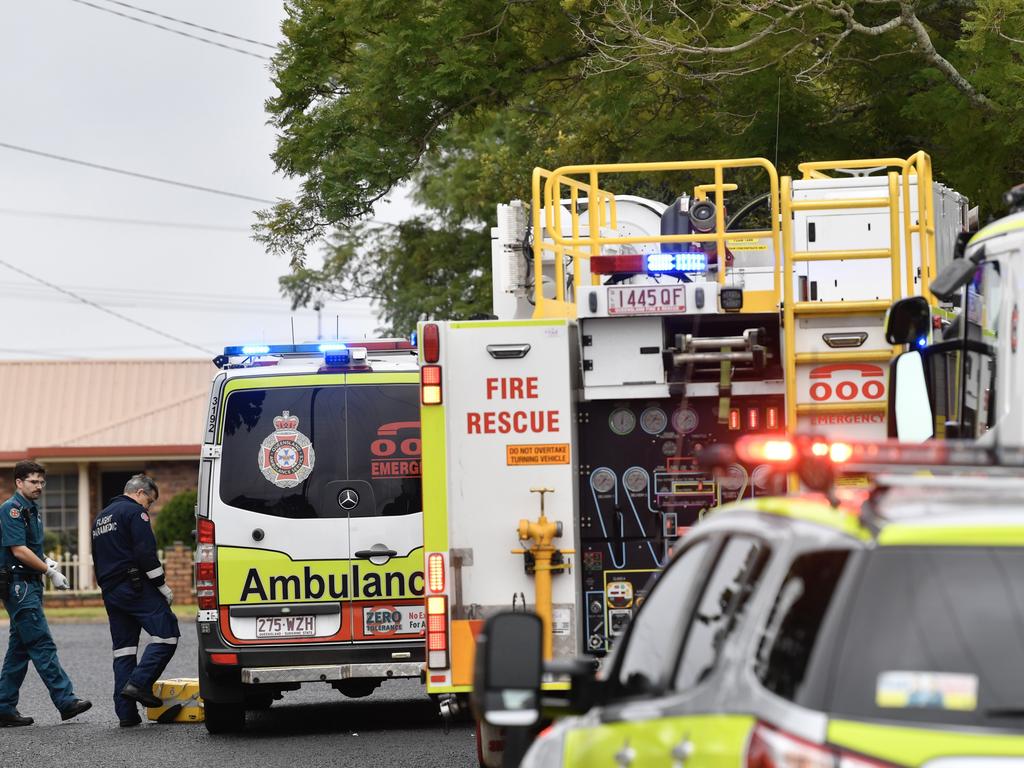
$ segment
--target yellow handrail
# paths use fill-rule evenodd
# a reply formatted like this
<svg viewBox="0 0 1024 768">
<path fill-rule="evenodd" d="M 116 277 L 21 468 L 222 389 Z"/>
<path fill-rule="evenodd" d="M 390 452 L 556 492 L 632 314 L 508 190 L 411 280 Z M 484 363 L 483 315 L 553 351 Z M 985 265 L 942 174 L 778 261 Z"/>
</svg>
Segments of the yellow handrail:
<svg viewBox="0 0 1024 768">
<path fill-rule="evenodd" d="M 715 242 L 720 255 L 717 280 L 724 285 L 727 277 L 726 246 L 729 241 L 771 237 L 778 264 L 780 229 L 778 210 L 778 175 L 774 165 L 761 157 L 728 160 L 685 161 L 564 166 L 553 171 L 535 169 L 533 179 L 534 275 L 535 317 L 576 317 L 575 303 L 566 299 L 565 262 L 570 256 L 576 265 L 573 271 L 574 293 L 578 295 L 584 271 L 580 262 L 601 253 L 603 246 L 613 245 Z M 626 236 L 603 234 L 602 230 L 614 231 L 618 226 L 614 195 L 600 186 L 601 177 L 615 174 L 667 172 L 710 171 L 714 174 L 714 183 L 697 185 L 696 191 L 701 199 L 713 192 L 716 209 L 715 229 L 711 232 L 691 234 Z M 724 194 L 737 188 L 737 184 L 725 182 L 725 171 L 759 167 L 768 174 L 771 206 L 771 228 L 762 230 L 726 232 Z M 544 298 L 541 277 L 546 251 L 554 257 L 555 279 L 554 298 Z M 586 192 L 589 227 L 586 235 L 580 235 L 579 192 Z M 563 185 L 569 193 L 570 235 L 563 235 Z M 776 306 L 779 298 L 779 275 L 777 267 L 773 272 L 773 289 Z M 574 178 L 585 175 L 586 181 Z"/>
</svg>

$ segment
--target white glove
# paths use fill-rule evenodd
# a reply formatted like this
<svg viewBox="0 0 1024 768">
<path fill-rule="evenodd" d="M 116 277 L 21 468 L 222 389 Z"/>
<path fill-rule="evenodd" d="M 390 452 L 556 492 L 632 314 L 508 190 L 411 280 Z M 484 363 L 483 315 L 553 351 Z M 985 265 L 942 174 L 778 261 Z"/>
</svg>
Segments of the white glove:
<svg viewBox="0 0 1024 768">
<path fill-rule="evenodd" d="M 58 562 L 48 557 L 45 558 L 45 563 L 49 571 L 50 569 L 59 571 L 60 569 Z"/>
<path fill-rule="evenodd" d="M 46 575 L 50 580 L 53 586 L 59 590 L 67 590 L 71 588 L 68 580 L 61 572 L 53 561 L 47 560 L 48 569 Z"/>
<path fill-rule="evenodd" d="M 165 583 L 158 586 L 157 588 L 164 597 L 169 605 L 172 603 L 173 597 L 173 593 L 171 589 Z"/>
</svg>

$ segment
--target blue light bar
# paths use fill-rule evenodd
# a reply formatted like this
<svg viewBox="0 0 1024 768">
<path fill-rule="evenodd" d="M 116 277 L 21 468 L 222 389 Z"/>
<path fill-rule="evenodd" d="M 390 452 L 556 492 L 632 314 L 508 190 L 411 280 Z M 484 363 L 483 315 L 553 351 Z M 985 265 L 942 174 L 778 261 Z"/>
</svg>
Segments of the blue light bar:
<svg viewBox="0 0 1024 768">
<path fill-rule="evenodd" d="M 707 272 L 707 255 L 703 252 L 683 252 L 681 253 L 656 253 L 647 255 L 647 269 L 648 273 L 672 272 Z"/>
<path fill-rule="evenodd" d="M 331 343 L 323 343 L 318 346 L 318 351 L 325 353 L 345 350 L 348 348 L 344 343 L 335 342 Z"/>
<path fill-rule="evenodd" d="M 246 355 L 262 355 L 270 352 L 270 347 L 267 345 L 246 345 L 241 347 L 242 353 Z"/>
</svg>

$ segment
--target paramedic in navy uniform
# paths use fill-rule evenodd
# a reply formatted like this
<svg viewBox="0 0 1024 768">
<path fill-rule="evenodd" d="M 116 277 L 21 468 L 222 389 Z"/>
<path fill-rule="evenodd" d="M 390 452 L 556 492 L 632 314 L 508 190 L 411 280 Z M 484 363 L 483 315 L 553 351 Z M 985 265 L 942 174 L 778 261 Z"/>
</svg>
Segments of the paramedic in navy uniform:
<svg viewBox="0 0 1024 768">
<path fill-rule="evenodd" d="M 30 658 L 47 688 L 52 701 L 60 712 L 62 720 L 68 720 L 89 709 L 91 702 L 75 697 L 70 680 L 58 661 L 56 647 L 49 630 L 42 606 L 43 585 L 41 577 L 45 574 L 57 589 L 69 589 L 69 584 L 55 563 L 43 554 L 43 524 L 35 502 L 42 494 L 45 483 L 45 469 L 33 461 L 19 461 L 13 470 L 17 492 L 0 506 L 0 540 L 2 544 L 0 566 L 9 570 L 10 581 L 7 593 L 2 595 L 10 620 L 9 642 L 0 677 L 0 727 L 26 726 L 33 724 L 33 718 L 21 716 L 17 709 L 20 688 L 24 680 Z"/>
<path fill-rule="evenodd" d="M 137 474 L 127 482 L 123 495 L 116 498 L 97 516 L 92 532 L 94 565 L 108 615 L 113 648 L 114 708 L 122 727 L 131 727 L 142 723 L 136 706 L 159 707 L 163 702 L 152 693 L 152 687 L 174 654 L 180 634 L 177 619 L 170 608 L 173 595 L 166 583 L 148 513 L 159 495 L 156 483 L 147 475 Z M 152 638 L 141 659 L 137 660 L 140 629 L 144 629 Z"/>
</svg>

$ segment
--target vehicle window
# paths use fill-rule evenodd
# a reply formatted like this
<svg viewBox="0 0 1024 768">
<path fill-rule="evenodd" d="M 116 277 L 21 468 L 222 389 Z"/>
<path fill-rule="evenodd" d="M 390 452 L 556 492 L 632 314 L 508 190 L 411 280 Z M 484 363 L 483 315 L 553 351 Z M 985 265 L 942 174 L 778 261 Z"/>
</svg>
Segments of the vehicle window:
<svg viewBox="0 0 1024 768">
<path fill-rule="evenodd" d="M 835 715 L 862 718 L 1019 729 L 1024 723 L 1024 666 L 1018 661 L 1024 644 L 1024 550 L 1008 548 L 881 548 L 865 555 L 864 572 L 855 589 L 836 667 L 832 706 Z"/>
<path fill-rule="evenodd" d="M 710 546 L 706 539 L 695 543 L 679 555 L 657 579 L 642 608 L 637 614 L 630 626 L 617 676 L 620 691 L 625 695 L 637 695 L 664 688 L 670 666 L 678 650 L 685 621 L 686 595 L 699 586 Z"/>
<path fill-rule="evenodd" d="M 235 391 L 226 398 L 219 495 L 226 504 L 259 513 L 290 518 L 344 517 L 349 514 L 337 504 L 337 481 L 358 480 L 372 489 L 373 503 L 362 504 L 352 514 L 397 516 L 419 512 L 422 508 L 419 475 L 420 440 L 417 386 L 398 384 L 319 387 L 286 387 Z"/>
<path fill-rule="evenodd" d="M 369 479 L 377 505 L 359 509 L 362 515 L 399 516 L 422 512 L 422 499 L 420 473 L 421 438 L 419 408 L 419 391 L 416 385 L 361 385 L 348 387 L 348 456 L 350 477 Z"/>
<path fill-rule="evenodd" d="M 764 687 L 776 694 L 792 701 L 803 704 L 799 696 L 816 642 L 850 553 L 844 550 L 831 550 L 804 554 L 794 560 L 779 591 L 768 619 L 756 653 L 755 673 Z"/>
<path fill-rule="evenodd" d="M 716 562 L 696 610 L 692 617 L 681 656 L 675 682 L 677 689 L 684 690 L 701 682 L 713 671 L 719 654 L 726 640 L 742 618 L 744 609 L 761 575 L 767 552 L 764 544 L 750 537 L 734 536 L 728 540 Z"/>
</svg>

